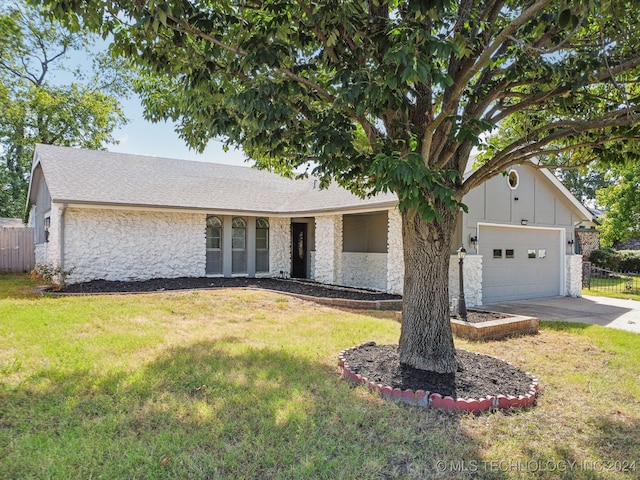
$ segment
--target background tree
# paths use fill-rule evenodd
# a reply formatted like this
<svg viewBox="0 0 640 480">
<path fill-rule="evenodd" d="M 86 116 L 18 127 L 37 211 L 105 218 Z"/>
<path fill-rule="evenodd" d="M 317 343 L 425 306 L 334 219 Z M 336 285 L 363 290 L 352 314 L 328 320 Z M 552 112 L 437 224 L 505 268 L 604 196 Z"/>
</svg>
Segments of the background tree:
<svg viewBox="0 0 640 480">
<path fill-rule="evenodd" d="M 592 165 L 576 169 L 557 170 L 554 172 L 571 193 L 583 204 L 591 208 L 596 208 L 601 207 L 597 200 L 597 192 L 601 189 L 610 186 L 610 180 L 607 175 L 608 167 L 599 165 L 595 160 L 596 165 Z"/>
<path fill-rule="evenodd" d="M 618 167 L 609 173 L 610 185 L 601 189 L 597 193 L 597 202 L 605 207 L 605 214 L 601 220 L 602 224 L 598 228 L 601 245 L 608 248 L 616 241 L 624 242 L 633 237 L 640 236 L 640 164 L 636 163 L 623 167 Z"/>
<path fill-rule="evenodd" d="M 26 193 L 34 144 L 41 143 L 99 149 L 110 143 L 115 143 L 112 132 L 126 122 L 118 99 L 126 95 L 131 87 L 128 70 L 122 60 L 115 60 L 104 54 L 94 54 L 94 36 L 82 31 L 71 32 L 58 23 L 49 19 L 38 9 L 16 2 L 0 6 L 0 133 L 0 216 L 25 217 Z M 73 52 L 79 57 L 84 67 L 71 68 Z"/>
<path fill-rule="evenodd" d="M 42 0 L 63 18 L 72 10 L 71 22 L 82 20 L 104 33 L 112 33 L 117 51 L 138 63 L 148 74 L 140 86 L 149 118 L 178 120 L 180 134 L 191 147 L 202 150 L 211 138 L 225 135 L 229 145 L 240 145 L 257 166 L 288 174 L 311 160 L 323 186 L 333 180 L 361 196 L 387 190 L 397 193 L 402 219 L 405 273 L 402 329 L 399 345 L 401 364 L 451 374 L 457 367 L 449 319 L 448 272 L 452 236 L 465 193 L 515 164 L 558 164 L 559 154 L 572 151 L 581 156 L 589 150 L 602 149 L 612 155 L 637 138 L 640 106 L 634 93 L 640 62 L 638 5 L 632 0 L 432 0 L 428 1 L 298 0 L 149 1 L 129 0 Z M 477 169 L 465 176 L 472 148 L 479 146 L 483 149 Z M 489 136 L 499 126 L 501 135 Z"/>
</svg>

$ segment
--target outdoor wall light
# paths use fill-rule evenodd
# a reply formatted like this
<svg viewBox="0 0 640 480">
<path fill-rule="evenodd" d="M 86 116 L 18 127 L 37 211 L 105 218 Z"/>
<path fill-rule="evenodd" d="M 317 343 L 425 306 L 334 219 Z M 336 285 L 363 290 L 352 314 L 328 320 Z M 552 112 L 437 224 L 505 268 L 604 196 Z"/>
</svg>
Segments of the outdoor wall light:
<svg viewBox="0 0 640 480">
<path fill-rule="evenodd" d="M 572 239 L 570 240 L 568 240 L 568 245 L 572 245 L 574 244 L 574 240 Z"/>
<path fill-rule="evenodd" d="M 467 312 L 464 293 L 463 268 L 463 263 L 466 256 L 466 251 L 462 245 L 457 251 L 457 253 L 459 260 L 459 289 L 458 308 L 458 312 L 463 321 L 467 321 Z"/>
<path fill-rule="evenodd" d="M 527 225 L 528 223 L 528 219 L 521 219 L 521 225 Z"/>
<path fill-rule="evenodd" d="M 470 236 L 469 240 L 472 245 L 476 246 L 478 241 L 478 240 L 477 236 L 470 235 Z"/>
</svg>

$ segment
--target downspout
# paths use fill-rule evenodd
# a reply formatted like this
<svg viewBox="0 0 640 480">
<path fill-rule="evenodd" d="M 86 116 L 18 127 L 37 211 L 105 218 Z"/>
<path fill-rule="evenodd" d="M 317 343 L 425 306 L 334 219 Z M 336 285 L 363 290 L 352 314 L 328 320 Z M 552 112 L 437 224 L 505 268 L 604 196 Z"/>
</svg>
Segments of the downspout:
<svg viewBox="0 0 640 480">
<path fill-rule="evenodd" d="M 60 260 L 59 264 L 61 270 L 64 270 L 64 260 L 65 230 L 65 223 L 64 218 L 67 205 L 63 203 L 62 205 L 60 217 Z"/>
</svg>

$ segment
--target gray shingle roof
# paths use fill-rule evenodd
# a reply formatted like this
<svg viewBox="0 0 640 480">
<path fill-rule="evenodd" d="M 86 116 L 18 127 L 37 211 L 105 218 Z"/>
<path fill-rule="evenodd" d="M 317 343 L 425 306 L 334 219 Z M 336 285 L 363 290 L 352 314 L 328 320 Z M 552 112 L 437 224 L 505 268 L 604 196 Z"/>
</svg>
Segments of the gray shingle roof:
<svg viewBox="0 0 640 480">
<path fill-rule="evenodd" d="M 364 200 L 335 185 L 325 190 L 314 188 L 314 179 L 300 180 L 286 179 L 272 173 L 246 167 L 136 155 L 45 145 L 36 145 L 35 160 L 40 163 L 53 201 L 58 202 L 216 210 L 281 214 L 305 214 L 322 211 L 388 207 L 396 203 L 395 195 L 383 194 Z"/>
</svg>

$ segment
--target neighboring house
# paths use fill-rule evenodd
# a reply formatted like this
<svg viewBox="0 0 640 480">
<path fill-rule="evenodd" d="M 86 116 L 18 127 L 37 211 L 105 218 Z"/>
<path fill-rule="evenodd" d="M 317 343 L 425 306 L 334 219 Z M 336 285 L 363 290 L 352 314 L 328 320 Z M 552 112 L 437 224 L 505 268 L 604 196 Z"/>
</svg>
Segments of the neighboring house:
<svg viewBox="0 0 640 480">
<path fill-rule="evenodd" d="M 580 222 L 576 227 L 575 232 L 575 252 L 582 255 L 585 260 L 589 258 L 591 252 L 600 248 L 599 234 L 596 227 L 601 224 L 599 220 L 605 212 L 595 208 L 588 208 L 589 212 L 591 213 L 593 218 L 589 221 Z"/>
<path fill-rule="evenodd" d="M 383 194 L 364 200 L 335 185 L 320 191 L 315 180 L 292 180 L 252 168 L 41 145 L 36 146 L 29 192 L 32 209 L 29 224 L 35 228 L 37 261 L 74 270 L 66 281 L 73 283 L 96 279 L 117 280 L 140 280 L 163 277 L 240 276 L 280 276 L 312 279 L 319 282 L 368 288 L 402 294 L 404 272 L 400 216 L 395 195 Z M 526 167 L 517 167 L 505 177 L 497 177 L 470 192 L 464 199 L 470 210 L 462 215 L 451 246 L 450 296 L 457 295 L 458 268 L 455 250 L 462 244 L 469 253 L 465 260 L 465 294 L 468 306 L 504 300 L 565 295 L 580 296 L 581 286 L 581 256 L 574 255 L 571 243 L 575 225 L 591 218 L 589 213 L 549 171 Z"/>
<path fill-rule="evenodd" d="M 640 237 L 634 237 L 624 242 L 615 241 L 612 247 L 618 250 L 640 250 Z"/>
</svg>

